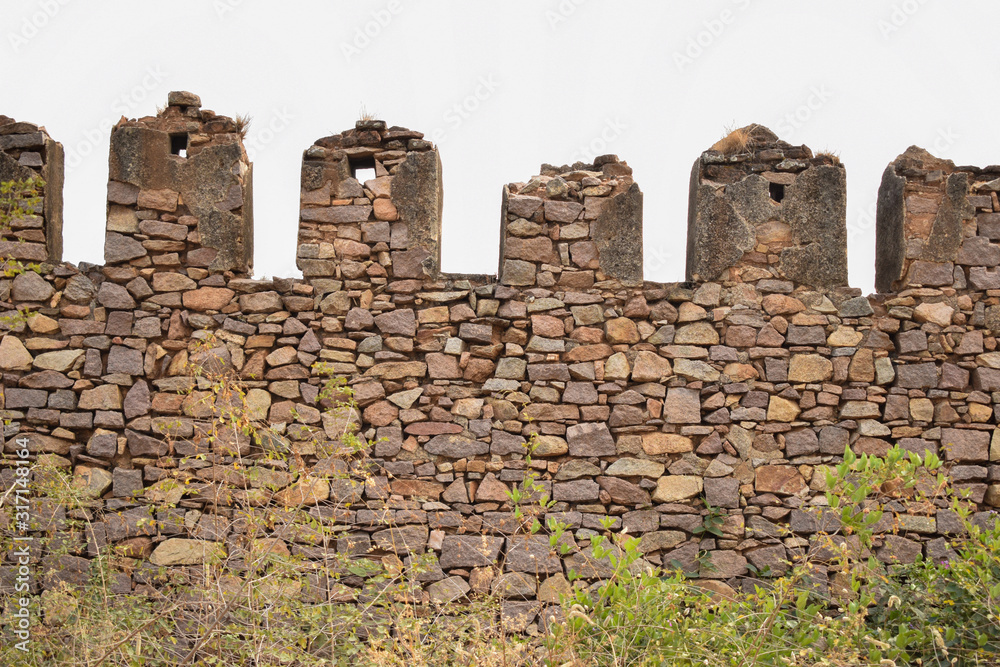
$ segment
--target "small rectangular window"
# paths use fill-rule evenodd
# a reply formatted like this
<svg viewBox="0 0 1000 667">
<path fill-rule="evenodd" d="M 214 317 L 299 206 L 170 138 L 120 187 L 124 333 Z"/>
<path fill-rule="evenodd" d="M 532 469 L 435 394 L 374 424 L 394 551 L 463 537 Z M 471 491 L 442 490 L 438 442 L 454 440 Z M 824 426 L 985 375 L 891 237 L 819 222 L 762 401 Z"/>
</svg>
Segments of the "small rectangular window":
<svg viewBox="0 0 1000 667">
<path fill-rule="evenodd" d="M 366 181 L 376 178 L 375 161 L 372 157 L 353 157 L 349 159 L 349 164 L 352 177 L 362 184 Z"/>
<path fill-rule="evenodd" d="M 188 133 L 183 133 L 181 134 L 170 134 L 170 142 L 171 154 L 176 155 L 183 158 L 187 158 L 188 140 Z"/>
<path fill-rule="evenodd" d="M 770 198 L 774 201 L 779 203 L 783 200 L 785 192 L 785 187 L 783 184 L 775 183 L 769 183 L 769 190 Z"/>
<path fill-rule="evenodd" d="M 364 168 L 359 168 L 354 170 L 354 178 L 359 182 L 363 184 L 365 181 L 375 179 L 375 171 L 374 167 L 368 167 Z"/>
</svg>

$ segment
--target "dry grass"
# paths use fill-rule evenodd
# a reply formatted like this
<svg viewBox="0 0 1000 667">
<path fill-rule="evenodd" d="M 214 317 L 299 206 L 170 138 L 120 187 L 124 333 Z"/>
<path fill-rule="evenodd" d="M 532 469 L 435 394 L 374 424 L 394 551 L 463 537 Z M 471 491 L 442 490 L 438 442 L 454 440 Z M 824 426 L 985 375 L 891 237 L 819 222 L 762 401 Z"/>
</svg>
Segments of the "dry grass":
<svg viewBox="0 0 1000 667">
<path fill-rule="evenodd" d="M 236 130 L 241 139 L 245 139 L 250 125 L 253 119 L 249 114 L 239 114 L 235 116 L 234 121 L 236 126 Z"/>
<path fill-rule="evenodd" d="M 755 144 L 755 139 L 752 132 L 758 127 L 755 123 L 742 128 L 726 128 L 726 135 L 711 147 L 711 150 L 717 151 L 725 155 L 735 155 L 747 152 L 753 148 Z"/>
<path fill-rule="evenodd" d="M 840 165 L 841 163 L 838 152 L 827 150 L 817 152 L 816 157 L 819 158 L 825 158 L 829 160 L 832 164 L 836 165 Z"/>
<path fill-rule="evenodd" d="M 366 107 L 366 105 L 362 104 L 359 111 L 359 121 L 371 121 L 376 120 L 378 115 L 377 112 L 369 112 Z"/>
</svg>

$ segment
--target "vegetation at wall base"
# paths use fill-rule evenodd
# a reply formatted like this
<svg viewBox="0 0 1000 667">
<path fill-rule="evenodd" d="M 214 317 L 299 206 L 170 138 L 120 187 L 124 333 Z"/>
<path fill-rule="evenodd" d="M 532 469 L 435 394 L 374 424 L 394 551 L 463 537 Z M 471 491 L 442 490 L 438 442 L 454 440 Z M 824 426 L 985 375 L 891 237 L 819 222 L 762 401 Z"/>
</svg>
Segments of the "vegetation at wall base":
<svg viewBox="0 0 1000 667">
<path fill-rule="evenodd" d="M 304 470 L 299 479 L 300 497 L 286 500 L 284 510 L 253 502 L 251 494 L 235 504 L 228 525 L 209 524 L 218 539 L 239 526 L 239 539 L 182 540 L 172 557 L 148 560 L 152 536 L 167 537 L 179 500 L 193 491 L 183 478 L 145 489 L 150 518 L 132 526 L 139 538 L 102 551 L 83 568 L 69 555 L 82 550 L 93 520 L 91 491 L 51 454 L 36 457 L 34 492 L 66 513 L 30 528 L 48 555 L 34 564 L 45 590 L 31 599 L 35 622 L 27 655 L 17 650 L 6 627 L 0 660 L 5 665 L 115 665 L 143 667 L 174 665 L 551 665 L 560 667 L 647 665 L 771 666 L 788 665 L 990 665 L 1000 653 L 1000 524 L 985 522 L 948 483 L 940 460 L 932 453 L 923 458 L 895 447 L 883 459 L 844 451 L 843 462 L 827 472 L 826 503 L 812 509 L 836 528 L 817 535 L 807 555 L 790 563 L 780 576 L 765 570 L 736 589 L 716 580 L 655 568 L 642 558 L 639 539 L 611 531 L 611 517 L 591 543 L 593 561 L 608 569 L 592 584 L 570 570 L 562 601 L 543 613 L 544 629 L 524 626 L 503 609 L 512 596 L 501 586 L 477 593 L 457 582 L 450 588 L 432 553 L 373 556 L 337 540 L 336 505 L 311 498 Z M 236 445 L 228 475 L 264 474 L 260 461 L 271 461 L 272 470 L 297 470 L 295 452 L 283 451 L 255 419 L 236 378 L 212 372 L 211 339 L 192 354 L 199 405 L 214 412 L 214 429 L 204 437 L 215 448 L 251 437 L 257 460 L 245 459 Z M 950 507 L 964 527 L 951 541 L 947 558 L 895 564 L 877 527 L 898 531 L 892 512 L 922 505 L 929 511 Z M 353 485 L 370 467 L 350 416 L 355 409 L 349 388 L 331 376 L 316 400 L 345 419 L 327 484 Z M 567 526 L 552 520 L 543 525 L 536 518 L 552 503 L 530 473 L 510 497 L 523 534 L 547 535 L 553 553 L 565 553 Z M 709 507 L 702 531 L 714 535 L 720 519 Z M 817 587 L 813 572 L 836 572 L 829 587 Z M 289 550 L 276 534 L 313 547 Z M 0 596 L 4 609 L 13 606 L 13 594 Z M 503 561 L 485 568 L 500 576 Z M 389 532 L 387 539 L 405 539 L 405 532 Z M 10 531 L 1 546 L 12 549 Z"/>
</svg>

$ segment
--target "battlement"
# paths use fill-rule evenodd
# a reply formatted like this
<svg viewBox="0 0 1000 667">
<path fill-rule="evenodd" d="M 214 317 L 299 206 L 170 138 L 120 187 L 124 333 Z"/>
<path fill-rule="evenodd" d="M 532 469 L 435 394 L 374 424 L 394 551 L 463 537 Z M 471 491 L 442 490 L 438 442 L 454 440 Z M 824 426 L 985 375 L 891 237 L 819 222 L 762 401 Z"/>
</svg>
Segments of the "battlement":
<svg viewBox="0 0 1000 667">
<path fill-rule="evenodd" d="M 32 215 L 12 221 L 9 230 L 0 230 L 0 255 L 26 261 L 58 263 L 62 257 L 62 232 L 64 161 L 64 153 L 62 145 L 52 140 L 44 128 L 31 123 L 19 122 L 0 114 L 0 182 L 21 181 L 40 178 L 44 183 L 41 189 L 41 199 Z"/>
<path fill-rule="evenodd" d="M 1000 166 L 996 165 L 983 169 L 967 166 L 956 167 L 952 161 L 938 159 L 923 149 L 911 146 L 885 169 L 879 190 L 876 229 L 876 289 L 880 292 L 895 292 L 910 287 L 950 287 L 964 289 L 969 286 L 977 290 L 1000 289 L 1000 273 L 995 269 L 1000 263 L 1000 247 L 992 242 L 1000 239 L 1000 217 L 997 193 L 1000 189 Z"/>
<path fill-rule="evenodd" d="M 360 260 L 377 259 L 368 271 L 369 277 L 419 279 L 435 276 L 440 270 L 441 223 L 443 200 L 440 156 L 432 144 L 423 140 L 423 134 L 399 127 L 387 127 L 384 121 L 362 120 L 353 129 L 317 140 L 303 155 L 297 264 L 307 278 L 341 278 L 345 268 L 349 275 Z M 360 182 L 358 175 L 361 170 L 370 171 L 371 178 Z"/>
<path fill-rule="evenodd" d="M 109 167 L 108 206 L 105 262 L 109 265 L 127 265 L 164 271 L 194 270 L 196 275 L 225 271 L 249 274 L 253 258 L 252 165 L 247 157 L 238 121 L 201 108 L 200 97 L 187 92 L 171 92 L 166 107 L 154 117 L 120 121 L 112 130 Z"/>
<path fill-rule="evenodd" d="M 158 115 L 118 122 L 111 136 L 105 264 L 131 267 L 150 273 L 174 272 L 199 282 L 222 271 L 249 276 L 253 258 L 252 166 L 242 142 L 243 122 L 203 109 L 198 95 L 174 91 Z M 837 157 L 786 143 L 764 126 L 750 125 L 733 132 L 696 158 L 691 174 L 687 240 L 687 280 L 755 284 L 763 289 L 837 289 L 847 287 L 846 170 Z M 440 153 L 420 132 L 363 119 L 344 132 L 319 139 L 303 153 L 296 264 L 309 282 L 326 294 L 361 276 L 377 285 L 398 279 L 432 281 L 441 277 L 441 239 L 444 186 Z M 499 261 L 495 280 L 513 288 L 587 288 L 612 280 L 627 286 L 643 282 L 642 193 L 626 162 L 607 154 L 588 165 L 542 166 L 538 176 L 502 187 Z M 886 169 L 879 192 L 876 255 L 877 290 L 894 293 L 913 286 L 1000 288 L 997 270 L 996 198 L 1000 167 L 959 167 L 912 146 Z M 6 254 L 22 259 L 59 261 L 62 241 L 62 148 L 37 126 L 0 117 L 0 177 L 7 181 L 39 175 L 47 182 L 41 215 L 22 221 L 3 241 Z"/>
<path fill-rule="evenodd" d="M 429 559 L 413 599 L 436 602 L 500 590 L 506 628 L 546 627 L 546 613 L 576 575 L 589 584 L 612 575 L 615 566 L 594 551 L 594 535 L 627 529 L 647 563 L 748 590 L 814 548 L 826 499 L 826 472 L 846 451 L 883 456 L 891 446 L 939 455 L 956 488 L 966 493 L 980 526 L 996 520 L 1000 493 L 1000 167 L 958 167 L 912 147 L 886 169 L 878 201 L 878 294 L 866 297 L 846 285 L 845 167 L 834 157 L 784 143 L 763 126 L 743 127 L 699 156 L 692 171 L 686 283 L 651 283 L 642 276 L 643 195 L 627 163 L 612 154 L 569 166 L 542 165 L 538 176 L 499 188 L 501 245 L 496 276 L 440 272 L 443 175 L 439 153 L 420 133 L 370 119 L 316 142 L 303 153 L 297 257 L 304 279 L 252 280 L 252 173 L 237 121 L 205 110 L 191 93 L 173 93 L 158 115 L 119 123 L 112 133 L 105 266 L 60 264 L 62 149 L 39 127 L 0 117 L 0 180 L 44 177 L 43 203 L 0 241 L 1 251 L 42 265 L 0 280 L 0 405 L 7 455 L 25 449 L 71 471 L 75 490 L 88 495 L 86 533 L 38 544 L 36 557 L 55 565 L 31 590 L 75 583 L 101 549 L 113 545 L 129 566 L 114 574 L 121 590 L 148 590 L 150 568 L 198 566 L 209 545 L 238 558 L 264 535 L 277 553 L 292 553 L 312 575 L 334 552 L 351 559 Z M 888 563 L 947 558 L 957 523 L 949 510 L 899 498 L 879 523 L 873 556 Z M 530 474 L 553 502 L 524 511 L 524 519 L 566 522 L 565 553 L 550 552 L 549 536 L 526 529 L 512 495 Z M 257 438 L 217 419 L 231 404 L 193 367 L 226 375 L 244 393 Z M 361 600 L 364 576 L 309 583 L 318 599 Z M 330 411 L 323 391 L 331 374 L 348 384 L 358 410 Z M 259 525 L 233 518 L 255 505 L 278 508 L 290 525 Z M 336 455 L 349 431 L 366 458 L 357 468 Z M 835 587 L 839 573 L 818 568 L 810 574 L 819 589 Z M 314 521 L 330 531 L 316 550 Z M 710 535 L 702 529 L 711 514 L 723 522 Z M 33 532 L 63 531 L 55 519 Z"/>
<path fill-rule="evenodd" d="M 825 288 L 847 285 L 846 210 L 846 172 L 840 161 L 828 155 L 815 156 L 807 146 L 790 146 L 761 125 L 751 125 L 734 132 L 700 156 L 692 169 L 689 210 L 687 278 L 692 281 L 755 282 L 759 280 L 787 280 L 797 284 Z"/>
</svg>

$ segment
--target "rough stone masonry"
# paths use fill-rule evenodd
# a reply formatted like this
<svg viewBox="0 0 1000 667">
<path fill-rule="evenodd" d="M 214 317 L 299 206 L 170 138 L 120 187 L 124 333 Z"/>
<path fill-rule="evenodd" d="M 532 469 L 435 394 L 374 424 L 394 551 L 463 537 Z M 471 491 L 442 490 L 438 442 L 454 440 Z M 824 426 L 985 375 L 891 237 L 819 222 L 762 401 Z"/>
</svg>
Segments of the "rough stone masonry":
<svg viewBox="0 0 1000 667">
<path fill-rule="evenodd" d="M 303 155 L 297 260 L 303 279 L 252 280 L 252 172 L 236 121 L 201 108 L 198 96 L 176 91 L 158 116 L 120 122 L 112 132 L 105 266 L 61 264 L 61 148 L 39 127 L 0 116 L 0 174 L 5 180 L 40 171 L 47 181 L 43 207 L 4 236 L 2 252 L 45 264 L 0 283 L 0 310 L 32 314 L 4 333 L 0 346 L 7 455 L 23 437 L 39 457 L 67 469 L 94 500 L 87 535 L 73 534 L 68 555 L 36 552 L 34 559 L 61 567 L 44 585 L 75 578 L 106 545 L 126 546 L 137 566 L 114 583 L 118 591 L 146 590 L 149 567 L 194 564 L 209 550 L 239 551 L 247 540 L 234 516 L 246 505 L 289 507 L 337 527 L 327 546 L 358 559 L 430 553 L 437 564 L 422 577 L 423 600 L 439 602 L 495 590 L 504 598 L 503 615 L 518 628 L 545 621 L 545 611 L 568 589 L 570 568 L 591 583 L 609 574 L 609 564 L 593 557 L 591 538 L 606 528 L 638 536 L 646 560 L 739 589 L 752 567 L 781 573 L 823 524 L 825 473 L 846 449 L 883 455 L 892 444 L 945 458 L 953 483 L 969 492 L 984 522 L 1000 504 L 1000 349 L 1000 167 L 960 167 L 912 147 L 888 167 L 878 196 L 878 295 L 865 297 L 847 285 L 844 167 L 835 158 L 788 144 L 757 125 L 739 153 L 704 152 L 692 171 L 687 283 L 658 284 L 642 278 L 642 194 L 627 164 L 609 154 L 588 165 L 542 166 L 539 176 L 503 187 L 498 276 L 449 275 L 440 271 L 442 169 L 437 150 L 417 132 L 372 120 L 316 141 Z M 875 556 L 886 561 L 946 557 L 959 521 L 948 509 L 931 504 L 891 506 Z M 186 369 L 197 358 L 240 376 L 255 418 L 270 425 L 270 442 L 204 437 L 212 416 L 198 407 L 208 388 Z M 550 552 L 548 538 L 519 531 L 508 493 L 531 471 L 556 503 L 546 513 L 571 525 L 568 554 Z M 365 476 L 321 447 L 351 424 L 368 443 L 374 471 Z M 360 407 L 357 415 L 322 411 L 320 367 L 346 379 Z M 317 562 L 325 556 L 305 531 L 273 535 L 282 550 Z M 59 531 L 67 518 L 65 509 L 38 498 L 39 531 Z M 699 534 L 707 503 L 725 513 L 721 536 Z M 320 599 L 350 600 L 359 576 L 318 592 Z M 264 446 L 291 452 L 289 464 L 264 458 Z M 149 511 L 182 482 L 172 510 Z M 818 568 L 816 586 L 835 587 L 837 574 Z M 0 587 L 10 583 L 12 566 L 0 564 Z M 228 475 L 235 461 L 259 475 Z M 355 485 L 333 476 L 334 470 L 357 476 Z"/>
</svg>

